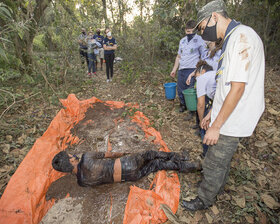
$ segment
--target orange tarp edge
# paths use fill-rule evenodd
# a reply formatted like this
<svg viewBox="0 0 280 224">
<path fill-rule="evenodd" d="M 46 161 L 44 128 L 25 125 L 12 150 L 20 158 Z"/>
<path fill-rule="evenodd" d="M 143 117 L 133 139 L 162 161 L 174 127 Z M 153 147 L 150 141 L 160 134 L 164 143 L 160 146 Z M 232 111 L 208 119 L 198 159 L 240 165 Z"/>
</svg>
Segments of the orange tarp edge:
<svg viewBox="0 0 280 224">
<path fill-rule="evenodd" d="M 38 224 L 54 203 L 54 200 L 50 201 L 45 200 L 46 193 L 51 183 L 63 176 L 63 174 L 54 170 L 51 165 L 51 161 L 55 154 L 67 147 L 66 142 L 77 143 L 79 140 L 77 136 L 72 136 L 70 131 L 73 126 L 83 119 L 88 108 L 93 106 L 94 103 L 101 102 L 115 108 L 120 108 L 129 105 L 122 102 L 108 101 L 104 102 L 94 97 L 87 100 L 79 101 L 74 94 L 70 94 L 67 98 L 60 101 L 66 109 L 61 109 L 55 117 L 46 131 L 34 144 L 10 180 L 0 200 L 0 223 L 27 224 L 33 223 Z M 163 203 L 167 204 L 175 214 L 178 209 L 180 189 L 179 180 L 177 174 L 167 175 L 165 170 L 157 173 L 152 190 L 145 190 L 133 187 L 131 189 L 126 207 L 124 219 L 124 223 L 148 223 L 144 220 L 150 219 L 150 223 L 162 223 L 168 219 L 159 208 L 158 204 Z M 133 117 L 132 120 L 140 125 L 145 132 L 147 137 L 154 136 L 155 138 L 154 142 L 162 146 L 161 150 L 169 151 L 159 132 L 149 126 L 149 121 L 141 112 L 137 111 Z M 137 222 L 132 222 L 135 212 L 133 205 L 137 203 L 142 206 L 142 210 L 138 206 Z M 147 197 L 153 198 L 154 206 L 147 204 Z M 134 201 L 135 195 L 142 191 L 142 197 Z M 145 214 L 148 210 L 145 206 L 150 206 L 148 219 Z"/>
</svg>

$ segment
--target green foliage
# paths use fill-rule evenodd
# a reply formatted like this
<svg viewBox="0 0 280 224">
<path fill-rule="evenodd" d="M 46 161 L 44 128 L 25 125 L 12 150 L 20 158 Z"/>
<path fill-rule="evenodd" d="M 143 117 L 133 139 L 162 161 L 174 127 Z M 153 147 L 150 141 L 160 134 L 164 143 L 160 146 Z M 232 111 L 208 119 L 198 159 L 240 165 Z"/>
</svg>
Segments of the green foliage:
<svg viewBox="0 0 280 224">
<path fill-rule="evenodd" d="M 40 35 L 36 35 L 33 41 L 33 46 L 34 50 L 40 51 L 44 51 L 45 50 L 45 46 L 46 46 L 43 41 L 44 35 L 45 34 L 38 34 Z"/>
</svg>

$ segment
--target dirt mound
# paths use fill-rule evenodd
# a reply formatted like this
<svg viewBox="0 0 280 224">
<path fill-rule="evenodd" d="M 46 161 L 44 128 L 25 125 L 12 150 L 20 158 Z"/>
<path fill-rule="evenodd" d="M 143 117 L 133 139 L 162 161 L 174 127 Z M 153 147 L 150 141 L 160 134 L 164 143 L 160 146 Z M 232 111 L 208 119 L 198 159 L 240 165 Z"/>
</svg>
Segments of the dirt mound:
<svg viewBox="0 0 280 224">
<path fill-rule="evenodd" d="M 131 185 L 135 185 L 141 188 L 148 189 L 150 184 L 149 178 L 146 177 L 136 182 L 132 182 L 109 184 L 99 186 L 92 188 L 86 188 L 80 187 L 77 183 L 76 177 L 72 175 L 67 175 L 54 182 L 50 187 L 45 198 L 49 200 L 54 197 L 60 205 L 61 208 L 58 213 L 54 206 L 47 214 L 41 222 L 45 224 L 54 223 L 53 220 L 67 220 L 68 215 L 75 211 L 83 214 L 81 215 L 77 214 L 76 219 L 80 216 L 80 223 L 122 223 L 126 203 L 129 191 Z M 113 109 L 102 103 L 95 103 L 93 107 L 88 109 L 84 119 L 74 126 L 71 131 L 73 135 L 78 136 L 81 144 L 69 146 L 66 150 L 71 153 L 80 154 L 91 151 L 102 152 L 110 151 L 115 152 L 122 152 L 133 153 L 151 149 L 156 150 L 160 147 L 152 143 L 146 139 L 144 131 L 135 123 L 131 121 L 129 114 L 131 109 L 127 108 Z M 71 198 L 67 200 L 64 199 L 68 192 Z M 76 209 L 77 205 L 82 205 L 82 210 Z M 67 209 L 71 203 L 73 209 Z"/>
</svg>

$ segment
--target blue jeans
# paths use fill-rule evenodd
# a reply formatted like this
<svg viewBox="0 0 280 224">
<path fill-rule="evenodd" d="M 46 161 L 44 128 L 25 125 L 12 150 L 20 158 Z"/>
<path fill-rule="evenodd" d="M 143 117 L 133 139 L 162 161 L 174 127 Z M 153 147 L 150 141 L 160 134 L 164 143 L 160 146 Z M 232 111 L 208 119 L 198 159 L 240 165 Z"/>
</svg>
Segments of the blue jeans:
<svg viewBox="0 0 280 224">
<path fill-rule="evenodd" d="M 183 90 L 190 88 L 194 88 L 194 85 L 195 81 L 194 76 L 191 80 L 191 82 L 189 86 L 188 84 L 187 86 L 186 81 L 189 76 L 195 69 L 193 68 L 191 69 L 182 69 L 178 71 L 177 89 L 178 95 L 180 100 L 180 104 L 183 105 L 185 105 L 184 95 L 182 94 Z"/>
<path fill-rule="evenodd" d="M 204 117 L 209 113 L 209 112 L 212 106 L 212 101 L 206 94 L 205 97 L 205 109 L 203 118 Z M 204 158 L 206 154 L 208 149 L 208 145 L 204 144 L 202 144 L 203 146 L 203 151 L 202 155 Z M 205 129 L 201 129 L 200 127 L 200 135 L 203 143 L 203 140 L 206 133 L 206 130 Z"/>
<path fill-rule="evenodd" d="M 89 73 L 93 72 L 92 73 L 96 72 L 95 66 L 96 56 L 94 53 L 88 53 L 88 58 L 89 62 L 88 67 L 88 71 Z"/>
</svg>

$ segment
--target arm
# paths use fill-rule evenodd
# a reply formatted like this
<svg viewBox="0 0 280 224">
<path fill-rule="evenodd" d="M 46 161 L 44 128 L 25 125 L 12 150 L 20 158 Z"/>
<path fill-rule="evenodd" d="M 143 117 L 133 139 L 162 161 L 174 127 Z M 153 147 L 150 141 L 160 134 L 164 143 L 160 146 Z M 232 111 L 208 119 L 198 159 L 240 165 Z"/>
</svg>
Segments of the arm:
<svg viewBox="0 0 280 224">
<path fill-rule="evenodd" d="M 109 46 L 108 46 L 104 44 L 103 46 L 104 50 L 116 50 L 117 49 L 117 45 Z"/>
<path fill-rule="evenodd" d="M 179 54 L 178 54 L 175 60 L 174 66 L 171 73 L 170 74 L 171 77 L 175 78 L 176 72 L 179 66 L 179 62 L 180 58 L 181 58 Z"/>
<path fill-rule="evenodd" d="M 191 79 L 194 75 L 195 77 L 195 72 L 196 70 L 189 75 L 187 81 L 186 79 L 186 84 L 189 85 L 190 85 Z"/>
<path fill-rule="evenodd" d="M 208 50 L 206 45 L 204 41 L 203 40 L 203 44 L 201 44 L 200 48 L 199 46 L 200 58 L 201 60 L 205 60 L 208 56 Z"/>
<path fill-rule="evenodd" d="M 245 83 L 243 82 L 231 82 L 231 88 L 227 96 L 226 97 L 221 109 L 218 115 L 212 125 L 207 131 L 203 141 L 203 143 L 209 145 L 213 145 L 217 143 L 219 136 L 221 127 L 230 115 L 235 108 L 243 94 L 245 89 Z"/>
<path fill-rule="evenodd" d="M 204 116 L 205 106 L 205 95 L 202 96 L 198 98 L 197 106 L 197 110 L 199 118 L 200 123 L 200 125 L 202 121 Z"/>
</svg>

